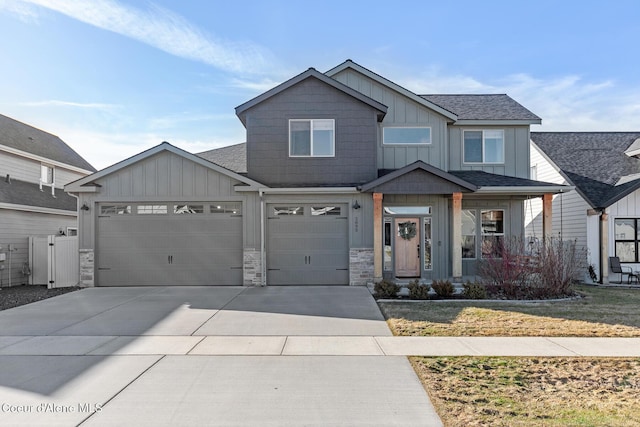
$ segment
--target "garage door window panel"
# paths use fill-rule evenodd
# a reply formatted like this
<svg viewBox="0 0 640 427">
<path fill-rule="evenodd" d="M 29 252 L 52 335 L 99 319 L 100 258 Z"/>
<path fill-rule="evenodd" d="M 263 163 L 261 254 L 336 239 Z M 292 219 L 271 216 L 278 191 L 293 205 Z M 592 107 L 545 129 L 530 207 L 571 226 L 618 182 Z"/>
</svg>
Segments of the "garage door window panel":
<svg viewBox="0 0 640 427">
<path fill-rule="evenodd" d="M 311 215 L 314 216 L 340 216 L 341 214 L 341 208 L 336 206 L 315 206 L 311 208 Z"/>
<path fill-rule="evenodd" d="M 168 209 L 167 205 L 137 205 L 137 214 L 142 215 L 149 215 L 147 214 L 156 215 L 165 215 L 168 213 Z"/>
<path fill-rule="evenodd" d="M 116 215 L 131 214 L 132 210 L 130 205 L 102 205 L 100 208 L 100 215 Z"/>
<path fill-rule="evenodd" d="M 225 214 L 240 215 L 242 214 L 241 203 L 237 202 L 232 203 L 215 203 L 211 204 L 209 212 L 212 214 Z"/>
<path fill-rule="evenodd" d="M 204 205 L 188 204 L 173 205 L 173 213 L 178 215 L 183 214 L 204 214 Z"/>
<path fill-rule="evenodd" d="M 289 216 L 293 215 L 302 216 L 304 215 L 304 207 L 300 206 L 278 206 L 274 207 L 273 214 L 276 216 Z"/>
</svg>

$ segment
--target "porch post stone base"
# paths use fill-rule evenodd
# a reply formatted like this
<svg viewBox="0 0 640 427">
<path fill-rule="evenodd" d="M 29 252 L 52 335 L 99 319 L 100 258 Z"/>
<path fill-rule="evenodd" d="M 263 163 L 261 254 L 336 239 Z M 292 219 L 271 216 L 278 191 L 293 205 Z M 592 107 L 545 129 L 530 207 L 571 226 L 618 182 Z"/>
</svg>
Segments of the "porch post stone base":
<svg viewBox="0 0 640 427">
<path fill-rule="evenodd" d="M 350 249 L 349 256 L 349 271 L 350 277 L 349 284 L 352 286 L 364 286 L 374 281 L 374 252 L 373 248 L 358 248 L 356 249 Z"/>
<path fill-rule="evenodd" d="M 85 287 L 95 287 L 94 274 L 94 249 L 79 249 L 80 278 L 79 285 Z"/>
<path fill-rule="evenodd" d="M 261 252 L 253 248 L 245 248 L 243 252 L 243 286 L 262 286 Z"/>
</svg>

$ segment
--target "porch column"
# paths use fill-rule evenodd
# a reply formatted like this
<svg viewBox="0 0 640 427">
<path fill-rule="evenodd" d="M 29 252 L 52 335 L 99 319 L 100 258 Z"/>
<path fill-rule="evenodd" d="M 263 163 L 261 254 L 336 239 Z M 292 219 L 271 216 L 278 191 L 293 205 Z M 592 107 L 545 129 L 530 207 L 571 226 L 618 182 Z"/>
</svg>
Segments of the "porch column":
<svg viewBox="0 0 640 427">
<path fill-rule="evenodd" d="M 461 216 L 462 198 L 462 193 L 452 193 L 452 200 L 453 213 L 452 218 L 452 254 L 452 275 L 454 281 L 462 281 L 462 220 Z"/>
<path fill-rule="evenodd" d="M 609 272 L 609 264 L 608 260 L 609 256 L 608 249 L 608 229 L 609 231 L 608 222 L 608 214 L 603 210 L 600 216 L 600 254 L 601 258 L 600 261 L 600 266 L 601 280 L 602 284 L 608 284 L 609 282 L 608 276 Z"/>
<path fill-rule="evenodd" d="M 542 235 L 544 241 L 545 240 L 551 237 L 553 233 L 552 210 L 553 194 L 543 194 L 543 205 L 542 209 L 543 223 L 543 231 Z"/>
<path fill-rule="evenodd" d="M 383 262 L 383 209 L 382 205 L 383 195 L 382 193 L 373 193 L 374 209 L 374 225 L 373 229 L 374 233 L 374 281 L 378 282 L 382 280 Z"/>
</svg>

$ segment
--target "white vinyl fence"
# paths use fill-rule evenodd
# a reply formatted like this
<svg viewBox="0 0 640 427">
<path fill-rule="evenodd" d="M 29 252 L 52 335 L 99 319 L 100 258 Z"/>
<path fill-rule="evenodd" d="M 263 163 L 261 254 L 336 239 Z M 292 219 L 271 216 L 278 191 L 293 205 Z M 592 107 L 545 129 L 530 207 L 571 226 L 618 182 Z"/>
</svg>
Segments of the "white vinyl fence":
<svg viewBox="0 0 640 427">
<path fill-rule="evenodd" d="M 64 236 L 52 235 L 50 236 L 35 236 L 29 237 L 29 261 L 31 272 L 29 279 L 29 284 L 34 285 L 46 285 L 50 288 L 55 288 L 75 286 L 79 283 L 79 271 L 78 236 Z"/>
</svg>

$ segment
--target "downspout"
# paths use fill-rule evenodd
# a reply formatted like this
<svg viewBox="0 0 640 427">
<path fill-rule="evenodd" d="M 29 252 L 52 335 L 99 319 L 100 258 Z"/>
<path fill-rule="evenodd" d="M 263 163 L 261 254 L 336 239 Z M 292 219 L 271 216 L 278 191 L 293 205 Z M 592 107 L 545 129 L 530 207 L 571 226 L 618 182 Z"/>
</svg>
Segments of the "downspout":
<svg viewBox="0 0 640 427">
<path fill-rule="evenodd" d="M 599 276 L 599 283 L 603 285 L 603 278 L 602 245 L 602 240 L 603 236 L 601 223 L 603 210 L 599 210 L 598 223 L 598 234 L 599 238 L 598 243 Z"/>
<path fill-rule="evenodd" d="M 260 208 L 260 245 L 261 275 L 261 279 L 260 286 L 266 286 L 266 271 L 265 248 L 265 208 L 263 188 L 259 188 Z"/>
</svg>

